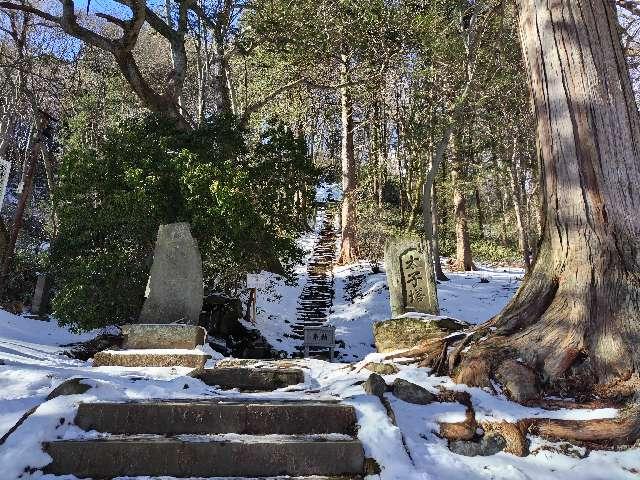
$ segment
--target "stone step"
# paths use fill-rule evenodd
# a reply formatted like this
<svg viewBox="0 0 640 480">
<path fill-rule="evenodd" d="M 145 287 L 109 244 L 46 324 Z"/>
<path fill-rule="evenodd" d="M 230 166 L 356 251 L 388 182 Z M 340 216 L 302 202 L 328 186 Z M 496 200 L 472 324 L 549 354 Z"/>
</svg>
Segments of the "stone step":
<svg viewBox="0 0 640 480">
<path fill-rule="evenodd" d="M 197 373 L 196 378 L 198 378 L 208 385 L 214 386 L 218 386 L 224 389 L 230 389 L 237 388 L 244 391 L 271 391 L 293 385 L 296 385 L 304 382 L 304 374 L 301 369 L 289 368 L 276 369 L 266 368 L 214 368 L 212 369 L 206 369 Z"/>
<path fill-rule="evenodd" d="M 159 434 L 166 435 L 189 434 L 220 434 L 229 433 L 259 435 L 278 434 L 282 435 L 323 434 L 338 433 L 354 436 L 356 432 L 356 415 L 353 407 L 333 402 L 303 401 L 283 401 L 261 402 L 249 401 L 190 400 L 186 401 L 147 401 L 123 403 L 84 403 L 80 404 L 74 423 L 85 431 L 93 430 L 115 434 Z"/>
<path fill-rule="evenodd" d="M 316 439 L 307 437 L 253 437 L 245 438 L 188 437 L 172 438 L 148 436 L 108 437 L 103 439 L 54 441 L 44 444 L 44 449 L 52 458 L 52 462 L 44 469 L 46 473 L 57 475 L 74 475 L 81 478 L 111 478 L 121 476 L 169 476 L 181 478 L 198 477 L 246 477 L 359 475 L 363 473 L 364 463 L 364 453 L 361 443 L 355 440 Z"/>
</svg>

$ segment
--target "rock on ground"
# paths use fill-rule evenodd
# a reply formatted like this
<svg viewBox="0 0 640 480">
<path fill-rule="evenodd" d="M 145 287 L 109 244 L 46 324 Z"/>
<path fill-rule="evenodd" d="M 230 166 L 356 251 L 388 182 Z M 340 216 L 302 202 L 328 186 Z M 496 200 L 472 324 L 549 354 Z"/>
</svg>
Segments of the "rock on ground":
<svg viewBox="0 0 640 480">
<path fill-rule="evenodd" d="M 387 390 L 387 385 L 384 379 L 379 375 L 375 373 L 372 373 L 367 380 L 363 385 L 364 390 L 367 394 L 376 396 L 382 398 L 384 394 Z"/>
<path fill-rule="evenodd" d="M 375 323 L 373 328 L 375 343 L 378 352 L 383 353 L 404 349 L 412 348 L 426 341 L 445 337 L 451 334 L 469 327 L 469 324 L 452 318 L 429 315 L 424 315 L 408 316 Z"/>
<path fill-rule="evenodd" d="M 484 436 L 479 442 L 465 441 L 451 441 L 449 447 L 451 451 L 460 455 L 472 457 L 477 456 L 488 456 L 496 454 L 503 450 L 506 446 L 506 440 L 499 434 L 495 433 L 491 433 Z"/>
<path fill-rule="evenodd" d="M 396 379 L 393 384 L 392 389 L 393 394 L 399 399 L 409 403 L 416 404 L 425 405 L 433 402 L 437 399 L 436 395 L 430 392 L 424 388 L 418 385 L 403 379 Z"/>
</svg>

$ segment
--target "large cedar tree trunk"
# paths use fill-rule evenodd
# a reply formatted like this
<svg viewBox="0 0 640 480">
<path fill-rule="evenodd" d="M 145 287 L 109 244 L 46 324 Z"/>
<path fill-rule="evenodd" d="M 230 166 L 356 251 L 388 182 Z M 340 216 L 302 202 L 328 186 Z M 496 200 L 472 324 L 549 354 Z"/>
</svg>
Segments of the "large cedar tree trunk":
<svg viewBox="0 0 640 480">
<path fill-rule="evenodd" d="M 353 106 L 348 84 L 349 80 L 349 72 L 348 57 L 344 54 L 341 64 L 341 101 L 342 123 L 342 151 L 341 155 L 342 169 L 342 181 L 343 193 L 341 222 L 342 226 L 341 247 L 338 264 L 349 264 L 357 261 L 358 257 L 356 234 L 356 171 L 354 147 L 353 116 Z"/>
<path fill-rule="evenodd" d="M 613 3 L 606 0 L 519 0 L 519 26 L 524 58 L 527 66 L 537 127 L 538 148 L 542 164 L 543 230 L 539 253 L 519 292 L 502 312 L 470 337 L 478 341 L 469 348 L 460 346 L 450 358 L 450 367 L 462 360 L 456 372 L 459 382 L 485 385 L 505 358 L 518 359 L 536 372 L 549 392 L 558 389 L 569 392 L 611 385 L 640 372 L 640 180 L 640 121 L 620 40 Z"/>
</svg>

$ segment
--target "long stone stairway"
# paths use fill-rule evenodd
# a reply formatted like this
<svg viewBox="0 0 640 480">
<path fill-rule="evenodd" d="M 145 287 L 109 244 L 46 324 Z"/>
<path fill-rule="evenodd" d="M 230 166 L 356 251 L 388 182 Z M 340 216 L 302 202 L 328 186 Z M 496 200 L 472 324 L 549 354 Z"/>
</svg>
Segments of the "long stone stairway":
<svg viewBox="0 0 640 480">
<path fill-rule="evenodd" d="M 300 340 L 304 338 L 304 327 L 323 326 L 333 304 L 334 290 L 334 281 L 332 271 L 336 254 L 336 241 L 338 233 L 333 223 L 333 213 L 336 206 L 332 203 L 326 203 L 325 208 L 325 213 L 318 240 L 315 246 L 307 268 L 308 280 L 301 293 L 297 309 L 297 321 L 293 324 L 291 337 Z"/>
<path fill-rule="evenodd" d="M 77 438 L 46 443 L 43 448 L 54 460 L 45 469 L 46 473 L 61 475 L 71 474 L 81 478 L 103 479 L 124 476 L 170 476 L 179 478 L 204 477 L 275 477 L 280 476 L 303 477 L 359 478 L 365 468 L 363 447 L 355 437 L 357 426 L 353 407 L 334 402 L 318 401 L 258 401 L 238 400 L 139 401 L 126 403 L 88 403 L 80 405 L 74 423 L 86 432 Z"/>
</svg>

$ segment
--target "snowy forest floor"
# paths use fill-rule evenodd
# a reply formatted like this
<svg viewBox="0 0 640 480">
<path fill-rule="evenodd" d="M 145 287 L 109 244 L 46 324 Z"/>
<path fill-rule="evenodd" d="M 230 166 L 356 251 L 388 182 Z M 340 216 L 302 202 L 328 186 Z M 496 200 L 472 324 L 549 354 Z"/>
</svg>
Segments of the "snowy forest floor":
<svg viewBox="0 0 640 480">
<path fill-rule="evenodd" d="M 445 441 L 436 435 L 438 421 L 464 421 L 465 408 L 457 403 L 408 404 L 386 393 L 396 417 L 397 427 L 392 424 L 383 405 L 376 397 L 366 395 L 362 387 L 370 372 L 362 367 L 369 362 L 380 360 L 373 345 L 372 323 L 390 317 L 388 293 L 384 271 L 373 273 L 368 263 L 333 268 L 335 296 L 327 321 L 337 327 L 337 338 L 343 342 L 336 364 L 310 359 L 293 360 L 305 373 L 305 383 L 270 393 L 252 394 L 218 390 L 186 375 L 187 369 L 165 368 L 134 369 L 110 367 L 92 368 L 91 363 L 71 359 L 63 355 L 62 345 L 92 338 L 97 332 L 76 335 L 52 322 L 41 322 L 0 312 L 0 437 L 8 431 L 27 410 L 41 405 L 0 447 L 0 479 L 5 480 L 29 479 L 70 480 L 75 477 L 54 477 L 38 471 L 50 461 L 41 448 L 42 441 L 76 438 L 93 434 L 83 432 L 72 424 L 79 402 L 155 399 L 242 398 L 267 399 L 340 399 L 354 406 L 358 414 L 359 434 L 367 457 L 375 457 L 382 469 L 381 474 L 370 476 L 366 480 L 489 479 L 638 479 L 640 474 L 640 449 L 615 452 L 594 451 L 532 438 L 530 455 L 523 458 L 501 453 L 488 457 L 466 457 L 451 453 Z M 523 273 L 520 269 L 480 267 L 480 271 L 469 273 L 448 273 L 452 281 L 437 285 L 442 313 L 472 323 L 485 321 L 501 309 L 518 288 Z M 469 392 L 478 420 L 514 420 L 532 417 L 574 419 L 609 418 L 616 416 L 616 409 L 545 410 L 525 407 L 484 390 L 454 384 L 450 378 L 430 376 L 428 369 L 399 365 L 399 374 L 384 376 L 389 384 L 397 377 L 407 379 L 436 393 L 438 387 Z M 306 263 L 298 267 L 298 281 L 289 286 L 279 277 L 267 274 L 266 286 L 258 292 L 257 327 L 273 346 L 288 353 L 294 353 L 301 342 L 288 336 L 296 319 L 297 302 L 306 281 Z M 84 394 L 60 397 L 45 402 L 47 394 L 64 380 L 80 376 L 93 388 Z M 301 244 L 311 252 L 318 236 L 318 229 L 301 239 Z"/>
</svg>

